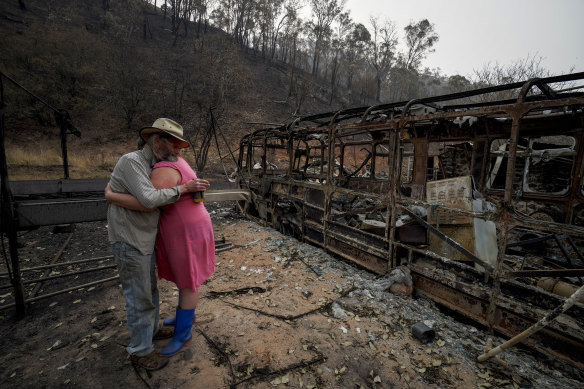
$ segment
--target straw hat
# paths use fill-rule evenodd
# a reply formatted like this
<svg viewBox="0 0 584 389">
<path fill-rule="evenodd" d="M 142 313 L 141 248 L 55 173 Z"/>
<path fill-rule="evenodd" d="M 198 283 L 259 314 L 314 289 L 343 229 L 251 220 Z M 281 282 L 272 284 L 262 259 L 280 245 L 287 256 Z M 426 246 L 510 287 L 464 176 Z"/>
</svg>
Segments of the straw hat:
<svg viewBox="0 0 584 389">
<path fill-rule="evenodd" d="M 182 142 L 179 148 L 185 148 L 190 146 L 189 142 L 183 138 L 183 127 L 179 124 L 171 119 L 165 118 L 159 118 L 155 120 L 152 126 L 142 128 L 139 132 L 141 138 L 145 141 L 147 141 L 150 135 L 156 133 L 165 133 L 174 137 Z"/>
</svg>

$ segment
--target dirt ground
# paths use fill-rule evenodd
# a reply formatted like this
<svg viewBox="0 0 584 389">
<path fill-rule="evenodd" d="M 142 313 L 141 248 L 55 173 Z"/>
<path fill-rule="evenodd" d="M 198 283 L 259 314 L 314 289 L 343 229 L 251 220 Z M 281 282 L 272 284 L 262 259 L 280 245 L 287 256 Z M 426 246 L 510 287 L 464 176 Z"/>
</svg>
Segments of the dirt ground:
<svg viewBox="0 0 584 389">
<path fill-rule="evenodd" d="M 274 230 L 240 218 L 228 204 L 207 204 L 213 220 L 216 238 L 227 242 L 217 254 L 217 270 L 200 289 L 200 301 L 191 344 L 173 358 L 165 369 L 150 373 L 132 366 L 124 349 L 128 341 L 123 297 L 117 279 L 38 301 L 29 306 L 25 317 L 17 318 L 13 308 L 0 311 L 0 388 L 108 388 L 112 387 L 145 388 L 562 388 L 584 387 L 584 375 L 579 371 L 522 348 L 514 348 L 500 356 L 508 366 L 492 361 L 477 364 L 476 357 L 483 352 L 489 336 L 484 330 L 457 320 L 440 310 L 429 300 L 392 293 L 378 288 L 380 278 L 331 256 L 319 249 L 282 235 Z M 50 262 L 66 241 L 70 239 L 58 263 L 111 255 L 105 222 L 78 224 L 73 233 L 54 233 L 50 227 L 19 235 L 21 266 L 27 268 Z M 44 282 L 38 295 L 117 275 L 115 267 Z M 173 314 L 178 292 L 172 283 L 159 281 L 162 318 Z M 436 337 L 425 345 L 412 335 L 411 326 L 421 321 L 434 329 Z M 85 263 L 24 274 L 28 280 L 47 274 L 53 276 L 82 269 Z M 12 302 L 11 288 L 0 289 L 0 306 Z M 111 258 L 95 261 L 102 267 L 112 264 Z M 156 341 L 157 348 L 163 347 L 168 340 Z M 504 340 L 495 336 L 494 343 L 498 344 Z M 2 285 L 10 284 L 4 274 Z M 27 294 L 35 287 L 27 284 Z M 7 270 L 2 263 L 0 274 Z"/>
</svg>

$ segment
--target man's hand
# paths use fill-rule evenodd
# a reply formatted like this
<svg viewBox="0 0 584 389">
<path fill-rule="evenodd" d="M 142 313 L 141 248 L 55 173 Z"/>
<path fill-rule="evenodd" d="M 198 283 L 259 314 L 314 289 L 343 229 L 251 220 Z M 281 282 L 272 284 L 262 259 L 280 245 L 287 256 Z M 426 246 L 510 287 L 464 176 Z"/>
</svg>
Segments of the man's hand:
<svg viewBox="0 0 584 389">
<path fill-rule="evenodd" d="M 106 186 L 105 191 L 105 197 L 108 202 L 111 202 L 111 196 L 114 192 L 112 191 L 109 182 Z"/>
<path fill-rule="evenodd" d="M 180 185 L 180 188 L 181 194 L 191 192 L 205 191 L 209 188 L 210 184 L 207 180 L 200 179 L 196 178 L 198 179 L 193 179 L 189 181 L 188 181 L 182 185 Z"/>
</svg>

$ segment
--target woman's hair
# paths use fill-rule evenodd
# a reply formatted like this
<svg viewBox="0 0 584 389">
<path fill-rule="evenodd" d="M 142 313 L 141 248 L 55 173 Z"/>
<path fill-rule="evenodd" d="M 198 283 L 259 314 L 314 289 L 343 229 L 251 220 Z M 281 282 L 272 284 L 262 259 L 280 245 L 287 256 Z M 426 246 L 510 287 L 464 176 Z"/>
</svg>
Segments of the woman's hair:
<svg viewBox="0 0 584 389">
<path fill-rule="evenodd" d="M 141 150 L 146 145 L 146 141 L 141 137 L 139 137 L 137 144 L 137 150 Z"/>
</svg>

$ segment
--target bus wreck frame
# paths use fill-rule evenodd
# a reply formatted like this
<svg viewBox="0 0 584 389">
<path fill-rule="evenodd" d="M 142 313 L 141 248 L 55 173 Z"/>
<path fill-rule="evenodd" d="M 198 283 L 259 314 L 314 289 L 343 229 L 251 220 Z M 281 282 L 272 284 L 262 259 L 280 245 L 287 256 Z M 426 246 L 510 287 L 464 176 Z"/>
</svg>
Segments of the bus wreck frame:
<svg viewBox="0 0 584 389">
<path fill-rule="evenodd" d="M 417 295 L 424 296 L 508 337 L 519 334 L 565 300 L 583 282 L 584 260 L 581 251 L 584 234 L 584 94 L 582 87 L 584 72 L 485 88 L 466 92 L 300 117 L 288 124 L 258 129 L 241 139 L 238 163 L 238 187 L 252 191 L 252 202 L 240 204 L 246 215 L 381 275 L 400 265 L 409 267 Z M 523 342 L 543 353 L 564 359 L 580 369 L 584 368 L 584 305 L 579 302 L 544 329 Z"/>
</svg>

